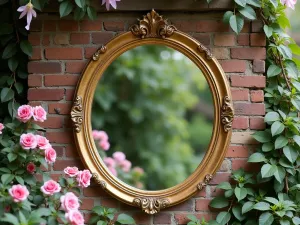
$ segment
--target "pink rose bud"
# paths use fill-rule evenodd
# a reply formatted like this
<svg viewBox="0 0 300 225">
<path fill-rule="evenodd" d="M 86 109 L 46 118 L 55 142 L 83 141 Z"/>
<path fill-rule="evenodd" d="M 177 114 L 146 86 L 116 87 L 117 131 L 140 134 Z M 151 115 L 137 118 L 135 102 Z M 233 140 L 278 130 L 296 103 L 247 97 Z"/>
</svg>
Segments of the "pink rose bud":
<svg viewBox="0 0 300 225">
<path fill-rule="evenodd" d="M 33 116 L 34 120 L 40 122 L 44 122 L 46 120 L 46 116 L 47 114 L 43 107 L 39 106 L 35 106 L 37 107 L 33 107 Z"/>
<path fill-rule="evenodd" d="M 126 157 L 124 153 L 122 152 L 115 152 L 114 154 L 113 152 L 113 157 L 117 163 L 120 163 L 126 159 Z"/>
<path fill-rule="evenodd" d="M 46 182 L 41 187 L 41 191 L 46 195 L 52 195 L 56 193 L 60 192 L 61 188 L 59 184 L 55 181 L 54 180 L 50 180 Z"/>
<path fill-rule="evenodd" d="M 73 210 L 78 210 L 80 205 L 77 197 L 74 193 L 71 192 L 67 192 L 66 194 L 60 197 L 61 206 L 63 210 L 68 211 L 66 212 Z"/>
<path fill-rule="evenodd" d="M 78 176 L 76 175 L 80 172 L 79 171 L 77 167 L 67 167 L 64 169 L 64 173 L 69 176 L 72 177 Z"/>
<path fill-rule="evenodd" d="M 113 167 L 108 167 L 109 171 L 115 176 L 119 175 L 118 174 L 115 168 Z"/>
<path fill-rule="evenodd" d="M 35 135 L 36 137 L 37 143 L 37 147 L 41 149 L 45 149 L 44 150 L 51 147 L 51 146 L 48 139 L 46 137 L 39 135 Z"/>
<path fill-rule="evenodd" d="M 115 167 L 116 164 L 114 159 L 110 157 L 107 157 L 103 159 L 103 160 L 107 167 Z"/>
<path fill-rule="evenodd" d="M 84 225 L 84 218 L 82 214 L 77 210 L 72 210 L 68 212 L 65 215 L 65 217 L 70 224 L 73 225 Z"/>
<path fill-rule="evenodd" d="M 27 186 L 23 186 L 19 184 L 18 185 L 14 185 L 9 189 L 9 193 L 11 197 L 12 197 L 14 202 L 20 202 L 26 200 L 29 194 L 29 192 L 27 188 L 25 187 Z"/>
<path fill-rule="evenodd" d="M 46 162 L 50 164 L 50 163 L 54 163 L 56 160 L 56 152 L 51 146 L 49 149 L 48 147 L 45 151 L 45 158 Z"/>
<path fill-rule="evenodd" d="M 20 144 L 23 149 L 27 150 L 31 149 L 35 149 L 37 146 L 37 141 L 35 135 L 31 133 L 27 133 L 29 134 L 22 134 L 20 138 Z"/>
<path fill-rule="evenodd" d="M 110 144 L 107 140 L 103 140 L 99 142 L 99 146 L 105 151 L 109 150 L 110 146 Z"/>
<path fill-rule="evenodd" d="M 78 183 L 78 186 L 81 187 L 88 187 L 90 184 L 90 180 L 92 176 L 92 175 L 89 170 L 82 170 L 84 171 L 79 171 L 79 173 L 77 175 L 76 179 Z"/>
<path fill-rule="evenodd" d="M 33 174 L 35 172 L 36 168 L 35 164 L 31 162 L 27 165 L 27 167 L 26 168 L 28 173 Z"/>
<path fill-rule="evenodd" d="M 29 105 L 23 105 L 19 107 L 17 113 L 17 119 L 22 122 L 25 123 L 30 120 L 33 115 L 33 110 L 31 106 Z"/>
<path fill-rule="evenodd" d="M 123 160 L 119 165 L 122 169 L 124 172 L 129 172 L 131 168 L 132 164 L 131 162 L 127 160 Z"/>
<path fill-rule="evenodd" d="M 2 130 L 5 128 L 3 124 L 1 122 L 0 125 L 0 134 L 2 134 Z"/>
</svg>

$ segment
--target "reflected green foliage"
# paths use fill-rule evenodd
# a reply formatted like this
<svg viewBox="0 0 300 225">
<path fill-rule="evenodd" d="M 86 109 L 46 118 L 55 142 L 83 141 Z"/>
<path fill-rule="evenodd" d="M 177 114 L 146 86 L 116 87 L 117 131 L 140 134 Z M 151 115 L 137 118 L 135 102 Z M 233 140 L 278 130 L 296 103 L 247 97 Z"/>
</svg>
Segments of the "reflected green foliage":
<svg viewBox="0 0 300 225">
<path fill-rule="evenodd" d="M 145 171 L 147 177 L 145 187 L 149 190 L 165 189 L 181 182 L 189 176 L 199 164 L 205 152 L 210 140 L 212 129 L 213 106 L 212 99 L 206 80 L 197 66 L 186 57 L 174 50 L 164 46 L 145 45 L 125 52 L 110 65 L 102 76 L 95 93 L 92 114 L 92 129 L 105 130 L 110 138 L 111 148 L 107 153 L 109 157 L 114 151 L 120 151 L 126 153 L 126 158 L 132 162 L 133 166 L 141 166 Z"/>
</svg>

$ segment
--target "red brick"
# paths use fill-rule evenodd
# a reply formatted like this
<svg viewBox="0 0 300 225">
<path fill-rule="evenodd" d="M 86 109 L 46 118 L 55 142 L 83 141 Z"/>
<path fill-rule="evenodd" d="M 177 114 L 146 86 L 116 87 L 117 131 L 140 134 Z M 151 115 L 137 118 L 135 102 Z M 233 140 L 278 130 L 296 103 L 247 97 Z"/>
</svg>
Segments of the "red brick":
<svg viewBox="0 0 300 225">
<path fill-rule="evenodd" d="M 206 197 L 206 188 L 201 189 L 203 190 L 197 192 L 195 196 L 196 197 Z"/>
<path fill-rule="evenodd" d="M 73 123 L 70 118 L 71 117 L 68 117 L 64 118 L 64 128 L 72 128 L 73 127 Z"/>
<path fill-rule="evenodd" d="M 53 147 L 55 150 L 57 154 L 57 157 L 63 157 L 64 153 L 64 147 L 62 146 L 54 146 L 53 144 Z"/>
<path fill-rule="evenodd" d="M 193 207 L 193 204 L 192 200 L 188 200 L 184 202 L 179 204 L 166 209 L 164 210 L 167 211 L 191 211 Z"/>
<path fill-rule="evenodd" d="M 231 81 L 231 85 L 234 87 L 245 87 L 260 88 L 264 88 L 266 84 L 266 80 L 264 76 L 241 76 L 235 75 L 230 77 Z"/>
<path fill-rule="evenodd" d="M 68 101 L 72 101 L 74 97 L 75 89 L 67 89 L 66 92 L 66 100 Z"/>
<path fill-rule="evenodd" d="M 80 160 L 76 160 L 72 159 L 74 160 L 56 160 L 56 162 L 54 164 L 53 169 L 57 171 L 61 171 L 68 166 L 72 167 L 75 166 L 79 168 L 80 169 L 84 168 Z M 58 175 L 61 176 L 61 174 Z"/>
<path fill-rule="evenodd" d="M 241 168 L 245 170 L 246 171 L 250 172 L 259 171 L 259 168 L 257 164 L 256 165 L 252 163 L 247 163 L 248 159 L 233 159 L 232 162 L 232 169 L 235 170 L 241 169 Z"/>
<path fill-rule="evenodd" d="M 42 31 L 42 20 L 32 20 L 30 27 L 30 32 Z"/>
<path fill-rule="evenodd" d="M 28 40 L 33 46 L 37 46 L 40 45 L 41 41 L 41 34 L 31 33 L 28 35 Z"/>
<path fill-rule="evenodd" d="M 235 114 L 240 115 L 265 115 L 265 105 L 260 103 L 234 103 L 234 108 Z"/>
<path fill-rule="evenodd" d="M 253 63 L 253 72 L 260 73 L 264 73 L 265 71 L 265 61 L 263 60 L 254 60 Z"/>
<path fill-rule="evenodd" d="M 213 48 L 212 50 L 212 54 L 218 59 L 229 59 L 229 49 L 225 48 Z"/>
<path fill-rule="evenodd" d="M 90 59 L 97 50 L 99 48 L 93 47 L 89 47 L 85 48 L 85 57 L 86 59 Z"/>
<path fill-rule="evenodd" d="M 68 45 L 69 43 L 69 35 L 65 33 L 58 33 L 60 34 L 56 34 L 53 39 L 54 43 L 54 44 L 59 45 Z"/>
<path fill-rule="evenodd" d="M 71 110 L 72 104 L 70 103 L 49 103 L 48 108 L 48 112 L 51 114 L 69 114 Z M 60 113 L 57 113 L 58 112 Z"/>
<path fill-rule="evenodd" d="M 83 189 L 83 195 L 87 197 L 101 197 L 110 196 L 99 186 L 90 186 L 88 187 Z"/>
<path fill-rule="evenodd" d="M 231 88 L 232 100 L 235 101 L 248 101 L 249 97 L 249 90 L 247 89 L 241 89 Z"/>
<path fill-rule="evenodd" d="M 222 182 L 228 181 L 230 176 L 231 176 L 231 173 L 218 173 L 220 172 L 216 173 L 213 177 L 213 178 L 210 182 L 210 184 L 218 184 Z"/>
<path fill-rule="evenodd" d="M 47 21 L 48 20 L 44 21 L 44 31 L 49 32 L 56 31 L 56 21 L 54 20 L 49 20 Z"/>
<path fill-rule="evenodd" d="M 64 59 L 82 59 L 83 57 L 82 48 L 46 48 L 45 51 L 45 57 L 48 59 L 57 59 L 55 60 Z"/>
<path fill-rule="evenodd" d="M 154 224 L 171 224 L 172 220 L 171 222 L 171 214 L 167 213 L 161 213 L 154 215 L 153 222 L 154 220 Z"/>
<path fill-rule="evenodd" d="M 50 42 L 50 38 L 51 39 L 49 34 L 45 34 L 43 35 L 42 44 L 44 46 L 49 46 Z"/>
<path fill-rule="evenodd" d="M 37 73 L 39 74 L 44 73 L 42 74 L 60 73 L 61 71 L 61 64 L 58 62 L 29 62 L 28 65 L 28 72 L 31 73 Z"/>
<path fill-rule="evenodd" d="M 31 55 L 30 60 L 41 60 L 42 58 L 42 52 L 41 48 L 33 48 L 32 57 Z"/>
<path fill-rule="evenodd" d="M 70 37 L 70 43 L 73 44 L 89 44 L 90 42 L 90 35 L 87 33 L 72 33 Z"/>
<path fill-rule="evenodd" d="M 211 197 L 213 197 L 220 196 L 224 194 L 224 190 L 220 189 L 215 186 L 211 186 L 211 189 L 210 194 L 211 192 Z"/>
<path fill-rule="evenodd" d="M 233 158 L 247 158 L 249 155 L 247 146 L 229 146 L 229 148 L 227 152 L 226 157 Z"/>
<path fill-rule="evenodd" d="M 266 46 L 266 37 L 264 33 L 253 33 L 251 34 L 250 35 L 250 45 L 253 46 Z"/>
<path fill-rule="evenodd" d="M 196 205 L 195 207 L 196 211 L 210 211 L 209 204 L 211 200 L 209 199 L 197 199 L 196 201 Z"/>
<path fill-rule="evenodd" d="M 206 20 L 208 21 L 201 20 L 203 21 L 196 21 L 198 22 L 192 21 L 174 21 L 174 25 L 180 30 L 186 32 L 220 32 L 229 31 L 229 26 L 225 24 L 221 21 L 211 20 Z"/>
<path fill-rule="evenodd" d="M 108 31 L 124 31 L 125 25 L 123 21 L 104 21 L 104 29 Z"/>
<path fill-rule="evenodd" d="M 251 31 L 254 32 L 262 32 L 263 30 L 263 22 L 259 20 L 256 20 L 252 22 Z"/>
<path fill-rule="evenodd" d="M 250 42 L 250 39 L 249 34 L 239 34 L 237 38 L 237 41 L 238 45 L 243 46 L 249 46 Z"/>
<path fill-rule="evenodd" d="M 263 102 L 264 100 L 264 92 L 261 90 L 252 90 L 250 93 L 251 101 L 254 102 Z"/>
<path fill-rule="evenodd" d="M 74 158 L 78 158 L 79 156 L 79 154 L 76 148 L 74 147 L 76 146 L 72 146 L 68 145 L 66 148 L 66 157 Z"/>
<path fill-rule="evenodd" d="M 94 21 L 87 20 L 83 20 L 82 22 L 81 20 L 80 26 L 80 30 L 83 31 L 101 31 L 102 29 L 102 22 L 98 20 Z"/>
<path fill-rule="evenodd" d="M 42 79 L 43 79 L 41 75 L 33 75 L 31 73 L 28 77 L 28 87 L 41 87 L 42 85 Z"/>
<path fill-rule="evenodd" d="M 226 72 L 240 72 L 244 73 L 246 70 L 247 65 L 246 61 L 242 60 L 220 60 L 220 63 L 225 73 Z"/>
<path fill-rule="evenodd" d="M 215 34 L 214 39 L 214 45 L 217 46 L 234 46 L 235 44 L 235 35 L 231 34 Z"/>
<path fill-rule="evenodd" d="M 62 89 L 29 89 L 28 92 L 28 99 L 29 101 L 34 100 L 43 100 L 47 101 L 54 100 L 59 100 L 63 99 L 64 95 L 64 90 Z"/>
<path fill-rule="evenodd" d="M 175 219 L 177 223 L 177 224 L 181 225 L 186 224 L 191 221 L 187 217 L 188 215 L 192 215 L 191 214 L 195 216 L 200 220 L 203 218 L 207 221 L 212 218 L 211 217 L 210 214 L 206 213 L 196 213 L 198 214 L 193 213 L 189 212 L 191 213 L 182 214 L 184 213 L 176 213 L 175 215 Z"/>
<path fill-rule="evenodd" d="M 266 57 L 266 50 L 265 48 L 257 47 L 254 47 L 250 48 L 232 48 L 231 51 L 231 57 L 235 59 L 265 59 Z"/>
<path fill-rule="evenodd" d="M 139 213 L 135 213 L 134 212 L 133 217 L 135 220 L 136 224 L 143 225 L 150 225 L 151 221 L 151 218 L 152 216 L 141 212 Z"/>
<path fill-rule="evenodd" d="M 250 129 L 257 130 L 264 130 L 266 125 L 264 121 L 264 118 L 260 117 L 253 117 L 251 118 L 250 119 Z"/>
<path fill-rule="evenodd" d="M 235 117 L 233 121 L 232 128 L 235 129 L 247 129 L 249 126 L 248 117 Z"/>
<path fill-rule="evenodd" d="M 105 199 L 101 199 L 101 205 L 105 207 L 112 208 L 118 208 L 119 204 L 119 201 L 117 199 L 111 198 L 103 198 Z"/>
<path fill-rule="evenodd" d="M 50 142 L 60 144 L 65 144 L 74 143 L 73 140 L 73 136 L 72 131 L 66 132 L 67 131 L 63 132 L 47 132 L 46 135 L 47 138 Z"/>
<path fill-rule="evenodd" d="M 66 72 L 69 73 L 75 73 L 79 74 L 83 72 L 83 70 L 85 67 L 87 63 L 87 61 L 75 61 L 73 62 L 66 62 Z"/>
<path fill-rule="evenodd" d="M 80 200 L 82 200 L 80 207 L 81 210 L 91 210 L 94 206 L 94 200 L 92 199 L 88 199 L 84 198 Z"/>
<path fill-rule="evenodd" d="M 62 128 L 63 126 L 63 118 L 61 117 L 47 116 L 47 120 L 41 123 L 36 123 L 40 126 L 44 128 L 48 128 L 53 129 Z"/>
<path fill-rule="evenodd" d="M 209 46 L 211 41 L 209 40 L 211 39 L 210 34 L 203 34 L 195 33 L 197 34 L 193 34 L 193 37 L 203 44 L 203 45 L 208 46 Z"/>
<path fill-rule="evenodd" d="M 60 31 L 78 31 L 79 28 L 78 23 L 77 21 L 71 20 L 59 20 L 58 27 Z"/>
<path fill-rule="evenodd" d="M 79 78 L 78 76 L 74 75 L 47 75 L 45 76 L 44 85 L 47 86 L 74 86 L 76 85 Z"/>
<path fill-rule="evenodd" d="M 92 33 L 92 43 L 97 44 L 105 44 L 110 41 L 113 37 L 114 36 L 113 32 L 99 32 L 97 33 Z"/>
</svg>

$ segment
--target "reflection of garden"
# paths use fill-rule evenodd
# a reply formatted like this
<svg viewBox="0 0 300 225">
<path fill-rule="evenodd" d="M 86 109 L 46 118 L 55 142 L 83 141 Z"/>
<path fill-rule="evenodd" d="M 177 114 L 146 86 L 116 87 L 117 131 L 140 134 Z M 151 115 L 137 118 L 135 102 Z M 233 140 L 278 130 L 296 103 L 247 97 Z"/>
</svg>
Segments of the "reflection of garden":
<svg viewBox="0 0 300 225">
<path fill-rule="evenodd" d="M 110 149 L 105 152 L 100 140 L 95 141 L 101 155 L 111 172 L 127 183 L 142 189 L 153 190 L 165 189 L 180 183 L 192 173 L 201 161 L 209 144 L 213 125 L 213 107 L 212 98 L 206 80 L 197 67 L 189 59 L 173 49 L 163 46 L 146 45 L 131 50 L 124 53 L 107 68 L 96 89 L 92 112 L 92 129 L 106 131 L 109 137 Z M 122 159 L 126 156 L 126 162 L 122 164 L 117 160 Z M 125 153 L 124 157 L 119 153 Z"/>
</svg>

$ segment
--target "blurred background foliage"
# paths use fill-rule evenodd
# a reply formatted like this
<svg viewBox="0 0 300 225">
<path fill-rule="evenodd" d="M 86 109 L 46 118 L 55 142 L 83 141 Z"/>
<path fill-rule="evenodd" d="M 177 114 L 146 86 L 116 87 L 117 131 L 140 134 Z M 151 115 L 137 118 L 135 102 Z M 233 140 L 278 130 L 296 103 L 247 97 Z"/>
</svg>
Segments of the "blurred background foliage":
<svg viewBox="0 0 300 225">
<path fill-rule="evenodd" d="M 95 93 L 92 111 L 92 129 L 103 130 L 108 133 L 111 147 L 107 154 L 109 156 L 117 151 L 125 152 L 127 159 L 131 161 L 133 166 L 138 166 L 144 169 L 146 174 L 145 189 L 150 190 L 157 190 L 171 187 L 183 181 L 194 171 L 201 161 L 209 144 L 213 127 L 213 119 L 214 113 L 212 96 L 205 78 L 197 66 L 184 55 L 166 46 L 152 45 L 145 45 L 130 50 L 122 54 L 107 68 L 98 85 Z"/>
</svg>

